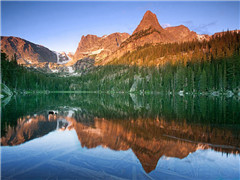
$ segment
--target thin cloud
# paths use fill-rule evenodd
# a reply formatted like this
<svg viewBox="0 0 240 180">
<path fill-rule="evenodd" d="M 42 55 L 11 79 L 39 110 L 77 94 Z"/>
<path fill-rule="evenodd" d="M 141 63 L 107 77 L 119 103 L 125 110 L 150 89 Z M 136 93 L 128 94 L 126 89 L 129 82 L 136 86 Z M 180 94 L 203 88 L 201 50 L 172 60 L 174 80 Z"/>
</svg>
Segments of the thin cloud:
<svg viewBox="0 0 240 180">
<path fill-rule="evenodd" d="M 171 27 L 171 25 L 167 23 L 162 25 L 163 28 L 170 27 Z"/>
<path fill-rule="evenodd" d="M 204 24 L 197 25 L 192 22 L 194 21 L 183 21 L 183 25 L 184 24 L 192 30 L 200 34 L 211 34 L 211 32 L 209 32 L 208 28 L 212 26 L 213 26 L 217 25 L 217 21 L 215 21 Z"/>
</svg>

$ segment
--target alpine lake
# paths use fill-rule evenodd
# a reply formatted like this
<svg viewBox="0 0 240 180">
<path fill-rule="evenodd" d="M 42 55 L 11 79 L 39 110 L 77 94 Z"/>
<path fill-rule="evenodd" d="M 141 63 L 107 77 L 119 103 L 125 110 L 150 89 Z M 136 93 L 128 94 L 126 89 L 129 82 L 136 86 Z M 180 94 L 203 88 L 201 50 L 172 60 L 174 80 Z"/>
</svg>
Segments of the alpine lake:
<svg viewBox="0 0 240 180">
<path fill-rule="evenodd" d="M 1 103 L 1 179 L 134 179 L 240 179 L 240 96 L 227 97 L 223 96 L 215 97 L 211 96 L 149 95 L 127 94 L 92 94 L 57 93 L 53 94 L 24 95 L 3 99 Z"/>
</svg>

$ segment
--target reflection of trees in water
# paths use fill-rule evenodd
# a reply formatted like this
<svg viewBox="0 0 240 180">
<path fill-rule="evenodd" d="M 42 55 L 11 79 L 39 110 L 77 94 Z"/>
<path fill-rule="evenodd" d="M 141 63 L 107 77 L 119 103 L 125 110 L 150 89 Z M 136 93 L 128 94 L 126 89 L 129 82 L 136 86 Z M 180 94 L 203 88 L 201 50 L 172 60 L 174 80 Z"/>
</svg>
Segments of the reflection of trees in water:
<svg viewBox="0 0 240 180">
<path fill-rule="evenodd" d="M 106 94 L 50 94 L 48 95 L 28 96 L 12 98 L 12 100 L 4 107 L 2 117 L 3 121 L 15 121 L 20 116 L 26 115 L 45 110 L 54 109 L 61 107 L 78 107 L 87 111 L 91 114 L 95 116 L 114 118 L 121 118 L 125 119 L 129 117 L 133 118 L 144 117 L 152 117 L 163 116 L 170 119 L 174 118 L 177 119 L 184 119 L 188 122 L 213 123 L 236 124 L 240 124 L 240 112 L 237 110 L 240 109 L 240 103 L 236 98 L 214 97 L 209 97 L 203 96 L 194 98 L 190 96 L 183 97 L 177 96 L 143 95 L 145 96 L 122 94 L 116 94 L 112 95 Z"/>
<path fill-rule="evenodd" d="M 94 123 L 94 116 L 84 109 L 79 110 L 81 111 L 75 111 L 74 115 L 73 115 L 77 122 L 78 122 L 85 125 L 93 125 Z"/>
<path fill-rule="evenodd" d="M 17 125 L 17 119 L 18 119 L 27 115 L 34 116 L 35 113 L 40 114 L 51 109 L 61 110 L 59 115 L 63 116 L 67 116 L 71 107 L 75 107 L 73 115 L 77 122 L 79 122 L 85 125 L 94 125 L 94 117 L 116 120 L 117 122 L 122 121 L 123 126 L 126 121 L 126 126 L 129 126 L 128 121 L 130 119 L 135 121 L 139 121 L 139 119 L 144 119 L 144 123 L 148 119 L 163 119 L 169 123 L 174 122 L 178 124 L 187 124 L 193 132 L 188 131 L 187 134 L 191 140 L 207 142 L 209 136 L 205 135 L 201 135 L 201 131 L 206 132 L 206 134 L 212 134 L 211 137 L 222 139 L 226 139 L 225 136 L 231 136 L 226 133 L 231 131 L 231 135 L 236 139 L 239 139 L 240 123 L 240 103 L 236 98 L 214 97 L 196 97 L 194 98 L 189 96 L 185 97 L 175 96 L 146 95 L 142 96 L 136 95 L 113 94 L 115 95 L 99 94 L 51 94 L 47 95 L 31 96 L 19 97 L 17 96 L 8 103 L 2 110 L 2 136 L 5 135 L 8 125 L 12 126 L 12 127 Z M 136 128 L 131 130 L 138 132 L 139 137 L 143 131 L 144 133 L 143 127 L 134 125 Z M 151 129 L 158 129 L 158 123 L 153 120 Z M 183 138 L 187 136 L 183 133 L 178 135 L 179 138 Z M 235 142 L 231 142 L 229 139 L 229 143 L 238 146 L 240 145 Z M 179 128 L 184 128 L 184 126 L 180 126 Z M 179 132 L 176 130 L 175 134 Z"/>
</svg>

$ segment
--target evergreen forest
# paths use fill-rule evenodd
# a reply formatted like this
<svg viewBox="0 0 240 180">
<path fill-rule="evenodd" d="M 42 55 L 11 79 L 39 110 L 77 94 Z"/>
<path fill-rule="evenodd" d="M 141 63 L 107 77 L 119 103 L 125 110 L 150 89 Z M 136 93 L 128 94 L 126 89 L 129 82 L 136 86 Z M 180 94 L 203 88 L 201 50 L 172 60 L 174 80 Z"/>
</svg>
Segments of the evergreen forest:
<svg viewBox="0 0 240 180">
<path fill-rule="evenodd" d="M 132 52 L 127 53 L 121 57 L 104 66 L 96 66 L 86 74 L 79 76 L 69 76 L 65 77 L 58 74 L 47 74 L 34 69 L 26 68 L 17 64 L 16 58 L 7 57 L 5 53 L 1 53 L 1 81 L 14 92 L 18 93 L 22 92 L 57 91 L 84 91 L 108 93 L 128 93 L 128 92 L 145 94 L 150 93 L 164 93 L 172 94 L 176 93 L 195 94 L 240 94 L 240 34 L 235 32 L 227 32 L 215 36 L 208 41 L 196 41 L 179 43 L 151 45 L 147 44 Z"/>
</svg>

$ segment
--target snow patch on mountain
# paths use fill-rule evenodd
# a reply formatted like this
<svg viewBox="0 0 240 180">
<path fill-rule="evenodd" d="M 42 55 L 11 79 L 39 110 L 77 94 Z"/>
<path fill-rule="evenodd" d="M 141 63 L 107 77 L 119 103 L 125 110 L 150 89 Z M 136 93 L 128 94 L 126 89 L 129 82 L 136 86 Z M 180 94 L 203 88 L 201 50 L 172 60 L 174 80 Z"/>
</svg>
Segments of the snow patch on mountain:
<svg viewBox="0 0 240 180">
<path fill-rule="evenodd" d="M 69 66 L 67 67 L 69 72 L 69 73 L 73 73 L 74 72 L 73 67 Z"/>
<path fill-rule="evenodd" d="M 96 51 L 86 52 L 82 52 L 82 54 L 87 55 L 95 55 L 101 53 L 102 50 L 103 52 L 104 48 L 101 49 L 95 50 Z"/>
<path fill-rule="evenodd" d="M 50 70 L 54 73 L 58 73 L 59 71 L 56 69 L 53 70 L 53 69 Z"/>
<path fill-rule="evenodd" d="M 99 49 L 95 51 L 92 51 L 91 54 L 93 55 L 101 53 L 102 50 L 105 50 L 103 49 Z"/>
<path fill-rule="evenodd" d="M 72 60 L 73 59 L 69 57 L 67 53 L 66 55 L 69 60 L 66 62 L 68 62 Z"/>
<path fill-rule="evenodd" d="M 59 63 L 59 54 L 60 53 L 56 52 L 55 53 L 57 57 L 57 63 Z"/>
<path fill-rule="evenodd" d="M 197 38 L 200 42 L 201 41 L 205 39 L 205 37 L 206 36 L 197 34 Z"/>
<path fill-rule="evenodd" d="M 64 51 L 58 52 L 54 51 L 55 55 L 56 53 L 57 59 L 57 64 L 65 64 L 70 61 L 73 60 L 66 54 L 68 53 L 62 52 Z"/>
<path fill-rule="evenodd" d="M 32 64 L 32 61 L 27 59 L 24 60 L 29 64 Z"/>
</svg>

